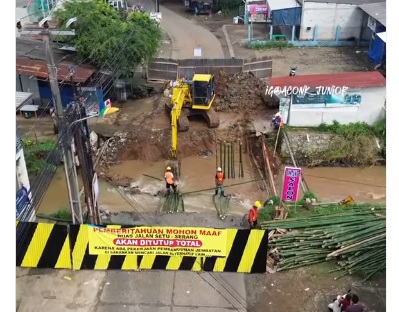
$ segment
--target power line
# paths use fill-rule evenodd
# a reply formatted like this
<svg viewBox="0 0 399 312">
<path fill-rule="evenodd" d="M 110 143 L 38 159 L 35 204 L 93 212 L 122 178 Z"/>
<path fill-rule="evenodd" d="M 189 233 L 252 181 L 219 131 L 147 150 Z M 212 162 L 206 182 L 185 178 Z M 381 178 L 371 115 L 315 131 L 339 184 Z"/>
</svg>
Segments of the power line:
<svg viewBox="0 0 399 312">
<path fill-rule="evenodd" d="M 305 173 L 301 173 L 305 176 L 313 177 L 323 179 L 338 181 L 348 183 L 363 185 L 369 186 L 382 188 L 386 188 L 386 186 L 378 185 L 371 184 L 367 183 L 353 181 L 340 179 L 326 177 L 318 176 Z"/>
</svg>

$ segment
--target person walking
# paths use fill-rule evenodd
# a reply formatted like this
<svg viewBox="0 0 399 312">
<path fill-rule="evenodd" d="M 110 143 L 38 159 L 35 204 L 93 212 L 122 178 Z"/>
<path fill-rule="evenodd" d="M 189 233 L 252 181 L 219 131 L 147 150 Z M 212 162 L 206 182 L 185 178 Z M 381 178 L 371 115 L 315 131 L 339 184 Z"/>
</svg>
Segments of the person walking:
<svg viewBox="0 0 399 312">
<path fill-rule="evenodd" d="M 169 165 L 166 169 L 165 176 L 164 175 L 165 179 L 167 192 L 171 192 L 170 191 L 171 186 L 175 194 L 177 190 L 177 186 L 176 181 L 172 172 L 172 170 L 170 166 Z"/>
<path fill-rule="evenodd" d="M 220 189 L 222 198 L 223 197 L 225 197 L 224 192 L 224 188 L 223 183 L 224 185 L 225 178 L 224 174 L 220 166 L 219 168 L 218 166 L 217 171 L 215 177 L 215 185 L 216 183 L 215 192 L 215 196 L 219 195 L 218 194 L 219 189 Z"/>
<path fill-rule="evenodd" d="M 248 220 L 250 227 L 250 229 L 256 229 L 257 227 L 258 221 L 257 223 L 258 217 L 258 207 L 259 209 L 262 205 L 260 201 L 256 201 L 253 205 L 253 206 L 249 211 L 248 216 Z"/>
</svg>

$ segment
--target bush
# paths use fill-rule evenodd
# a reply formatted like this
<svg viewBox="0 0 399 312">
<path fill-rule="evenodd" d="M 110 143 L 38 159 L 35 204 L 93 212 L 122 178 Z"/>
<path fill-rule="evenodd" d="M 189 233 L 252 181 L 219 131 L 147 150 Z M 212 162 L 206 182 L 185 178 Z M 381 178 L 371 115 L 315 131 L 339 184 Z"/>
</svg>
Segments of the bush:
<svg viewBox="0 0 399 312">
<path fill-rule="evenodd" d="M 39 141 L 34 140 L 29 137 L 27 137 L 22 140 L 22 144 L 24 149 L 24 154 L 27 168 L 29 175 L 36 175 L 40 170 L 43 166 L 46 159 L 48 155 L 55 147 L 55 140 L 50 139 Z"/>
<path fill-rule="evenodd" d="M 295 46 L 291 43 L 287 41 L 255 41 L 253 42 L 248 42 L 247 45 L 248 48 L 253 49 L 261 50 L 264 49 L 283 48 L 291 48 Z"/>
</svg>

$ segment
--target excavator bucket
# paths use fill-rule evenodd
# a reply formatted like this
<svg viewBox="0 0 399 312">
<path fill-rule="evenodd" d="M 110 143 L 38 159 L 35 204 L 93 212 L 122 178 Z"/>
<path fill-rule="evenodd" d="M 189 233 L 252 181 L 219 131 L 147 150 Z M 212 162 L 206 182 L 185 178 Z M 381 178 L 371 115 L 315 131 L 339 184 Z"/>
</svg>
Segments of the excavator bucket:
<svg viewBox="0 0 399 312">
<path fill-rule="evenodd" d="M 167 160 L 165 164 L 165 168 L 169 166 L 171 167 L 172 171 L 173 174 L 177 182 L 178 180 L 179 182 L 181 169 L 181 164 L 180 160 Z"/>
</svg>

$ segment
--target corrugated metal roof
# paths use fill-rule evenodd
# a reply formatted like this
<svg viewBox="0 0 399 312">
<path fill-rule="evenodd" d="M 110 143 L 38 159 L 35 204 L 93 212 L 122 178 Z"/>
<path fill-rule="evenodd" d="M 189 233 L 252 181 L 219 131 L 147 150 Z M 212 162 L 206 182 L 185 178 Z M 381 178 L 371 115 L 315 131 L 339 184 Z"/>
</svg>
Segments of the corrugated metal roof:
<svg viewBox="0 0 399 312">
<path fill-rule="evenodd" d="M 40 40 L 33 40 L 22 38 L 16 38 L 16 57 L 27 57 L 31 59 L 42 60 L 46 61 L 46 57 L 44 51 L 44 42 Z M 57 63 L 67 60 L 74 60 L 76 56 L 76 52 L 70 51 L 66 51 L 65 49 L 61 49 L 64 45 L 53 42 L 52 44 L 54 60 L 56 64 Z"/>
<path fill-rule="evenodd" d="M 301 7 L 301 3 L 300 5 L 296 0 L 267 0 L 267 1 L 270 11 L 274 11 L 279 10 L 292 8 Z"/>
<path fill-rule="evenodd" d="M 380 2 L 378 3 L 374 3 L 364 4 L 359 6 L 362 10 L 386 27 L 386 2 Z"/>
<path fill-rule="evenodd" d="M 307 86 L 312 88 L 321 87 L 330 87 L 334 86 L 356 88 L 362 88 L 384 86 L 386 85 L 386 79 L 379 71 L 370 71 L 366 72 L 353 72 L 330 74 L 303 75 L 279 77 L 270 77 L 270 85 L 274 87 L 302 87 Z"/>
<path fill-rule="evenodd" d="M 381 2 L 386 2 L 386 0 L 310 0 L 306 0 L 305 3 L 307 2 L 324 3 L 330 3 L 343 4 L 347 4 L 358 5 L 374 3 Z"/>
<path fill-rule="evenodd" d="M 34 60 L 26 58 L 17 57 L 16 62 L 16 73 L 25 75 L 30 76 L 47 79 L 48 75 L 47 62 L 40 60 Z M 96 69 L 81 65 L 75 67 L 74 72 L 73 78 L 73 82 L 79 83 L 83 83 L 87 81 L 96 71 Z M 70 81 L 69 68 L 70 64 L 66 63 L 59 63 L 56 65 L 57 69 L 57 77 L 59 81 Z"/>
<path fill-rule="evenodd" d="M 30 100 L 33 96 L 34 95 L 33 93 L 25 92 L 20 92 L 16 91 L 16 111 L 18 111 L 22 106 L 26 104 L 26 102 Z"/>
</svg>

